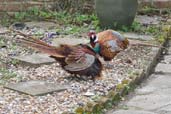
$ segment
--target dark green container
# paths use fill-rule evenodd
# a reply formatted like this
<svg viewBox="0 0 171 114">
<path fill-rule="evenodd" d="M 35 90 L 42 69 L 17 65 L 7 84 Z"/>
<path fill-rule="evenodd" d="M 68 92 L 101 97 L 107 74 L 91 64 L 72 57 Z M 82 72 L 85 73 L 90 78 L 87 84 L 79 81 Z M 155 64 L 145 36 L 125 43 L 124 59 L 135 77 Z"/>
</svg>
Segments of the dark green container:
<svg viewBox="0 0 171 114">
<path fill-rule="evenodd" d="M 130 26 L 134 20 L 137 10 L 138 5 L 138 1 L 136 0 L 95 0 L 95 9 L 98 17 L 100 21 L 100 25 L 103 27 L 108 28 L 119 28 L 123 26 Z"/>
</svg>

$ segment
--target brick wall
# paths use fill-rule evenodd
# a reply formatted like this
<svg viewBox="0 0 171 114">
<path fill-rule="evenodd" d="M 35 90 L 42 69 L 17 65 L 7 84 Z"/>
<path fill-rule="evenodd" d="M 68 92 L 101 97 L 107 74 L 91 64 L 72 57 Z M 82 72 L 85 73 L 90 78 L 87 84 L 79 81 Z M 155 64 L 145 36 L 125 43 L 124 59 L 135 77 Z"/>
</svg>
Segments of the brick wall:
<svg viewBox="0 0 171 114">
<path fill-rule="evenodd" d="M 24 11 L 32 7 L 45 8 L 57 10 L 59 11 L 60 10 L 67 10 L 72 11 L 79 10 L 85 12 L 83 11 L 91 12 L 94 7 L 94 0 L 0 0 L 0 12 L 11 12 Z"/>
<path fill-rule="evenodd" d="M 59 11 L 60 10 L 67 10 L 71 12 L 75 11 L 79 11 L 89 13 L 94 12 L 94 1 L 96 0 L 0 0 L 0 15 L 3 12 L 11 12 L 24 11 L 30 8 L 31 7 L 36 7 L 34 6 L 41 8 L 46 8 L 55 10 Z M 140 6 L 142 6 L 146 5 L 155 7 L 160 8 L 171 8 L 171 0 L 139 0 Z"/>
<path fill-rule="evenodd" d="M 53 6 L 54 0 L 0 0 L 0 11 L 2 12 L 6 12 L 6 11 L 10 12 L 23 11 L 29 9 L 31 7 L 36 7 L 34 6 L 39 7 L 47 7 L 51 8 L 52 4 Z"/>
<path fill-rule="evenodd" d="M 140 6 L 150 6 L 156 8 L 170 8 L 171 10 L 171 0 L 139 0 Z"/>
</svg>

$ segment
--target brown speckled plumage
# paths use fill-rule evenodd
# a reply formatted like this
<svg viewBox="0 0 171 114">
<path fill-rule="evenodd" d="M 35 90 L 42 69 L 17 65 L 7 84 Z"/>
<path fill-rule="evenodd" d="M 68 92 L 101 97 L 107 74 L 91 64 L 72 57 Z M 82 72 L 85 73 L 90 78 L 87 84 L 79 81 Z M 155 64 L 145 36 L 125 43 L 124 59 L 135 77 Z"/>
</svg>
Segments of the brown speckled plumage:
<svg viewBox="0 0 171 114">
<path fill-rule="evenodd" d="M 130 42 L 119 33 L 113 30 L 106 30 L 101 32 L 100 32 L 96 34 L 94 33 L 96 32 L 89 33 L 90 39 L 90 43 L 93 48 L 97 45 L 95 44 L 99 44 L 99 48 L 100 48 L 99 54 L 105 59 L 103 60 L 107 60 L 109 61 L 113 59 L 120 51 L 126 49 L 128 47 L 129 43 Z M 97 37 L 95 38 L 97 39 L 92 39 L 91 37 L 92 35 Z M 98 39 L 97 40 L 97 41 L 94 40 Z"/>
<path fill-rule="evenodd" d="M 24 33 L 21 33 L 19 34 L 25 36 L 23 37 L 16 39 L 22 43 L 20 44 L 26 45 L 24 46 L 29 46 L 40 51 L 44 53 L 49 54 L 49 56 L 53 58 L 60 63 L 63 69 L 72 74 L 76 74 L 81 75 L 91 76 L 93 80 L 96 76 L 101 76 L 102 66 L 101 62 L 100 61 L 96 56 L 96 54 L 89 46 L 81 44 L 77 45 L 69 45 L 63 44 L 58 47 L 55 47 L 45 43 L 45 42 L 23 34 Z"/>
</svg>

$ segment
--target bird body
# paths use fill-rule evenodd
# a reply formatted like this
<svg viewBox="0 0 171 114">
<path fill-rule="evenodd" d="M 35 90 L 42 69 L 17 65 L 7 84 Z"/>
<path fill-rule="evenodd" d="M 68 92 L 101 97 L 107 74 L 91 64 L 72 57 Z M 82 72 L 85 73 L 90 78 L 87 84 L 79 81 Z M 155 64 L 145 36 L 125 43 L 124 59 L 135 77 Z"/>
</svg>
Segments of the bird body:
<svg viewBox="0 0 171 114">
<path fill-rule="evenodd" d="M 100 53 L 98 54 L 104 58 L 104 60 L 109 61 L 113 59 L 117 54 L 118 53 L 123 50 L 127 48 L 129 43 L 129 41 L 125 38 L 118 32 L 108 29 L 110 30 L 107 30 L 100 32 L 97 34 L 94 32 L 90 32 L 89 35 L 90 39 L 90 43 L 93 48 L 95 52 Z"/>
<path fill-rule="evenodd" d="M 77 45 L 70 45 L 62 44 L 58 47 L 52 46 L 42 41 L 26 35 L 20 32 L 19 31 L 20 35 L 22 35 L 25 37 L 19 38 L 18 37 L 18 41 L 27 46 L 29 46 L 42 52 L 48 54 L 58 62 L 60 63 L 63 69 L 72 74 L 81 75 L 92 76 L 93 80 L 96 76 L 100 76 L 101 75 L 102 65 L 100 61 L 96 56 L 96 54 L 93 49 L 86 45 L 81 44 Z"/>
</svg>

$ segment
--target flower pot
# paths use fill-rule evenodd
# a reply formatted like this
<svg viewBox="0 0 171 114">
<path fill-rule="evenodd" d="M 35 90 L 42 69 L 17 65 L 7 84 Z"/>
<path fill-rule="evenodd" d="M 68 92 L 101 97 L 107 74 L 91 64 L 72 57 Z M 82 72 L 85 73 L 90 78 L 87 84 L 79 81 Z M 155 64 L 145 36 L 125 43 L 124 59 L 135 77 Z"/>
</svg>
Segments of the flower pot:
<svg viewBox="0 0 171 114">
<path fill-rule="evenodd" d="M 95 0 L 95 9 L 98 17 L 100 21 L 100 25 L 103 27 L 112 28 L 119 28 L 123 26 L 130 26 L 132 23 L 135 17 L 138 5 L 138 1 L 136 0 Z"/>
</svg>

